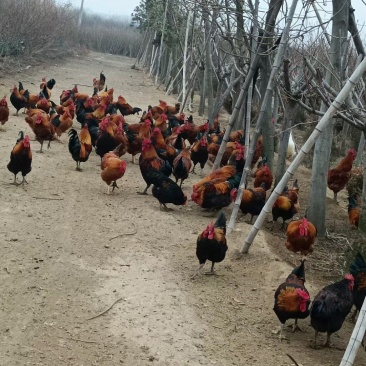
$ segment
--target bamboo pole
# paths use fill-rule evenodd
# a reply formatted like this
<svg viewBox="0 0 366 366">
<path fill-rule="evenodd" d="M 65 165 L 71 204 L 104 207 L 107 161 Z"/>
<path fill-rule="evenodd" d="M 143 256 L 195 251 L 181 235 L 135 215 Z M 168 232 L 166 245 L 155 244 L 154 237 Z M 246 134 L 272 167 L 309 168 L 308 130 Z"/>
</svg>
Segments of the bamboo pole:
<svg viewBox="0 0 366 366">
<path fill-rule="evenodd" d="M 183 72 L 182 91 L 182 100 L 185 100 L 186 92 L 186 71 L 188 59 L 187 59 L 188 39 L 189 34 L 190 20 L 192 13 L 192 11 L 190 10 L 188 11 L 186 28 L 185 39 L 184 49 L 183 60 Z"/>
<path fill-rule="evenodd" d="M 318 123 L 310 136 L 301 149 L 299 153 L 290 165 L 284 175 L 271 194 L 257 219 L 254 224 L 243 245 L 240 250 L 241 253 L 247 253 L 256 235 L 260 229 L 265 219 L 266 214 L 270 213 L 273 205 L 277 198 L 282 192 L 290 178 L 292 177 L 306 155 L 308 154 L 323 130 L 329 123 L 338 110 L 341 109 L 347 97 L 351 92 L 354 87 L 366 71 L 366 57 L 364 59 L 358 67 L 357 67 L 324 115 Z"/>
<path fill-rule="evenodd" d="M 366 298 L 361 309 L 356 323 L 350 339 L 348 345 L 341 362 L 339 366 L 352 366 L 353 364 L 359 348 L 362 342 L 366 329 Z"/>
<path fill-rule="evenodd" d="M 265 94 L 263 100 L 253 136 L 252 142 L 250 145 L 249 153 L 246 160 L 245 165 L 239 186 L 237 197 L 235 201 L 231 216 L 227 230 L 229 234 L 233 230 L 240 205 L 248 174 L 251 170 L 251 163 L 253 158 L 257 140 L 259 136 L 262 125 L 266 117 L 267 106 L 271 101 L 272 94 L 275 78 L 281 66 L 283 57 L 289 37 L 290 29 L 298 0 L 293 0 L 287 20 L 275 58 Z"/>
<path fill-rule="evenodd" d="M 160 44 L 159 49 L 159 54 L 157 62 L 157 68 L 155 80 L 155 84 L 159 83 L 158 82 L 160 65 L 161 61 L 163 44 L 165 31 L 165 27 L 167 15 L 167 11 L 169 4 L 169 0 L 166 0 L 163 22 L 162 27 L 162 32 Z"/>
</svg>

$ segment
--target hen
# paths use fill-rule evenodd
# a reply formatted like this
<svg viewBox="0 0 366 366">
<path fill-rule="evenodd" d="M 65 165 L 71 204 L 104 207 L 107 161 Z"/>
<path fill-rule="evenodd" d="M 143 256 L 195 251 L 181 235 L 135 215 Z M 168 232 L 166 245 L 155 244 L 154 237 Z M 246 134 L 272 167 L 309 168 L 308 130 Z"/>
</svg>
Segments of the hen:
<svg viewBox="0 0 366 366">
<path fill-rule="evenodd" d="M 347 156 L 343 158 L 335 168 L 329 169 L 328 174 L 327 183 L 329 189 L 333 191 L 334 195 L 334 199 L 335 203 L 338 203 L 337 199 L 337 195 L 339 191 L 340 191 L 344 188 L 351 177 L 351 173 L 353 162 L 356 157 L 356 153 L 355 149 L 349 149 Z"/>
<path fill-rule="evenodd" d="M 110 188 L 112 187 L 112 193 L 115 188 L 119 188 L 117 185 L 116 181 L 124 176 L 126 169 L 127 163 L 119 158 L 113 151 L 104 155 L 102 160 L 101 167 L 102 167 L 101 176 L 102 180 L 108 185 L 107 194 L 111 193 L 110 192 Z"/>
<path fill-rule="evenodd" d="M 8 170 L 14 174 L 14 182 L 11 184 L 17 185 L 16 181 L 16 177 L 19 172 L 21 172 L 23 179 L 20 184 L 24 187 L 24 183 L 27 183 L 25 176 L 31 171 L 32 155 L 30 144 L 29 136 L 27 135 L 24 137 L 23 131 L 20 131 L 16 144 L 12 150 L 10 157 L 10 161 L 7 166 Z"/>
<path fill-rule="evenodd" d="M 242 199 L 240 204 L 240 208 L 243 214 L 245 215 L 249 213 L 251 215 L 250 224 L 253 220 L 253 217 L 259 215 L 265 204 L 266 196 L 265 183 L 263 182 L 260 187 L 252 189 L 245 189 L 243 192 Z M 237 195 L 238 191 L 235 187 L 230 193 L 233 202 L 235 202 Z"/>
<path fill-rule="evenodd" d="M 348 197 L 349 204 L 348 205 L 348 211 L 349 221 L 352 229 L 357 229 L 359 224 L 360 212 L 360 208 L 359 210 L 358 205 L 356 200 L 354 197 L 350 196 L 351 197 Z"/>
<path fill-rule="evenodd" d="M 311 325 L 315 331 L 315 335 L 314 346 L 317 347 L 317 338 L 319 332 L 327 332 L 327 339 L 323 347 L 330 347 L 330 337 L 332 333 L 336 332 L 341 328 L 346 317 L 352 309 L 353 303 L 353 296 L 352 292 L 354 285 L 354 277 L 350 274 L 346 274 L 343 280 L 330 285 L 323 288 L 315 297 L 310 310 Z"/>
<path fill-rule="evenodd" d="M 9 110 L 8 106 L 5 95 L 0 101 L 0 123 L 1 123 L 0 127 L 0 131 L 2 130 L 2 126 L 8 121 L 9 115 Z"/>
<path fill-rule="evenodd" d="M 315 240 L 317 234 L 317 230 L 315 226 L 305 217 L 301 218 L 303 219 L 291 221 L 288 225 L 286 231 L 287 240 L 285 244 L 287 249 L 295 253 L 300 252 L 304 257 L 308 254 L 313 252 Z"/>
<path fill-rule="evenodd" d="M 214 225 L 212 221 L 198 237 L 196 245 L 196 255 L 199 261 L 199 266 L 192 278 L 196 277 L 199 274 L 207 260 L 212 261 L 211 271 L 206 274 L 215 274 L 214 269 L 214 264 L 223 261 L 226 255 L 227 249 L 228 249 L 226 237 L 226 219 L 225 214 L 221 211 Z"/>
<path fill-rule="evenodd" d="M 287 278 L 285 282 L 280 285 L 277 289 L 274 296 L 275 300 L 273 309 L 277 316 L 281 324 L 280 339 L 286 338 L 282 334 L 285 324 L 288 319 L 295 319 L 295 323 L 293 325 L 292 332 L 296 332 L 296 329 L 300 329 L 297 324 L 298 319 L 304 319 L 308 317 L 310 312 L 309 309 L 310 301 L 310 297 L 309 293 L 305 287 L 305 275 L 304 260 L 302 260 L 300 265 L 293 270 Z"/>
<path fill-rule="evenodd" d="M 68 132 L 69 138 L 68 149 L 73 158 L 76 162 L 76 171 L 82 171 L 80 164 L 81 162 L 85 162 L 88 160 L 90 153 L 92 149 L 91 137 L 88 130 L 88 126 L 86 123 L 78 135 L 76 129 L 70 129 L 69 134 Z"/>
<path fill-rule="evenodd" d="M 165 175 L 159 172 L 151 171 L 150 176 L 153 181 L 152 195 L 158 200 L 160 204 L 160 208 L 166 211 L 170 211 L 172 209 L 167 208 L 166 204 L 171 203 L 175 205 L 185 205 L 187 198 L 183 193 L 182 189 L 172 180 Z"/>
<path fill-rule="evenodd" d="M 188 178 L 189 172 L 191 168 L 192 163 L 191 162 L 190 152 L 189 148 L 184 148 L 174 160 L 173 163 L 173 174 L 176 179 L 176 184 L 180 178 L 181 181 L 180 184 L 180 188 L 181 187 L 184 180 Z"/>
<path fill-rule="evenodd" d="M 366 296 L 366 263 L 362 255 L 358 252 L 354 260 L 350 266 L 350 272 L 354 277 L 353 300 L 354 306 L 355 304 L 356 309 L 352 317 L 354 323 L 357 311 L 360 311 Z"/>
</svg>

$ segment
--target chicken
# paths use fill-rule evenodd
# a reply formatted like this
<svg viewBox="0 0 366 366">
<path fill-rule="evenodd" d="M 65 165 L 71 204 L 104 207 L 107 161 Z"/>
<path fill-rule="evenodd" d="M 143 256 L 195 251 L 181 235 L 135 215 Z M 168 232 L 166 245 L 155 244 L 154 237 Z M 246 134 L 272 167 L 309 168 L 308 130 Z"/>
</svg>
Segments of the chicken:
<svg viewBox="0 0 366 366">
<path fill-rule="evenodd" d="M 258 187 L 264 182 L 266 191 L 270 189 L 272 185 L 273 180 L 273 176 L 271 171 L 269 167 L 267 166 L 266 162 L 267 158 L 263 158 L 265 159 L 262 159 L 262 163 L 261 167 L 256 170 L 254 174 L 254 180 L 253 184 L 255 188 Z"/>
<path fill-rule="evenodd" d="M 168 178 L 172 171 L 172 168 L 168 161 L 164 161 L 163 159 L 159 158 L 154 147 L 150 139 L 144 139 L 142 143 L 142 149 L 141 154 L 139 158 L 139 164 L 141 173 L 143 178 L 147 185 L 143 192 L 138 194 L 145 195 L 147 191 L 151 184 L 155 184 L 155 175 L 151 173 L 159 172 L 165 174 Z"/>
<path fill-rule="evenodd" d="M 266 198 L 265 183 L 263 182 L 260 187 L 252 189 L 246 189 L 243 191 L 242 198 L 240 205 L 240 208 L 243 214 L 245 215 L 249 213 L 251 215 L 250 224 L 253 220 L 253 217 L 259 215 L 263 207 L 264 207 Z M 230 193 L 233 202 L 235 202 L 238 193 L 238 189 L 234 188 Z"/>
<path fill-rule="evenodd" d="M 26 98 L 22 95 L 20 93 L 17 86 L 15 84 L 12 90 L 11 88 L 11 90 L 10 101 L 13 106 L 16 110 L 16 111 L 15 115 L 18 116 L 19 109 L 26 108 L 27 102 Z"/>
<path fill-rule="evenodd" d="M 8 170 L 14 174 L 14 182 L 11 184 L 17 185 L 16 178 L 17 180 L 17 175 L 20 171 L 24 180 L 20 183 L 23 187 L 26 182 L 25 176 L 31 171 L 32 155 L 30 144 L 29 136 L 27 134 L 25 137 L 23 131 L 21 131 L 18 136 L 17 142 L 12 150 L 10 157 L 10 161 L 7 166 Z"/>
<path fill-rule="evenodd" d="M 357 314 L 357 311 L 360 311 L 366 296 L 366 263 L 361 253 L 359 251 L 350 266 L 350 273 L 354 276 L 353 298 L 353 302 L 356 308 L 356 309 L 352 317 L 353 322 L 355 323 L 355 318 Z"/>
<path fill-rule="evenodd" d="M 76 95 L 78 92 L 78 88 L 76 84 L 72 89 L 67 90 L 63 90 L 60 96 L 60 104 L 64 103 L 64 102 L 70 98 L 75 101 L 77 100 Z M 88 95 L 86 95 L 86 100 L 88 97 Z"/>
<path fill-rule="evenodd" d="M 174 160 L 178 155 L 178 151 L 172 146 L 166 143 L 161 131 L 159 128 L 154 128 L 153 132 L 151 136 L 151 140 L 159 156 L 160 157 L 165 160 L 168 160 L 171 165 L 172 165 Z M 147 120 L 145 120 L 145 124 Z"/>
<path fill-rule="evenodd" d="M 157 198 L 160 204 L 160 208 L 166 211 L 170 211 L 172 209 L 167 208 L 166 204 L 171 203 L 175 205 L 185 205 L 187 198 L 183 193 L 182 189 L 172 180 L 162 173 L 158 172 L 151 172 L 150 176 L 154 182 L 153 184 L 152 193 L 155 198 Z"/>
<path fill-rule="evenodd" d="M 26 108 L 29 109 L 35 108 L 37 103 L 41 98 L 41 95 L 44 96 L 43 94 L 32 94 L 27 90 L 26 90 L 23 95 L 26 99 L 27 103 L 26 104 Z"/>
<path fill-rule="evenodd" d="M 340 281 L 325 287 L 315 296 L 310 311 L 311 325 L 315 331 L 315 335 L 314 346 L 317 347 L 317 338 L 319 332 L 327 332 L 327 339 L 323 347 L 330 347 L 330 337 L 332 333 L 336 332 L 341 328 L 346 317 L 352 309 L 353 303 L 353 296 L 352 292 L 354 285 L 354 277 L 350 274 L 346 274 L 343 280 Z"/>
<path fill-rule="evenodd" d="M 176 126 L 172 128 L 172 132 L 171 135 L 167 136 L 166 139 L 166 143 L 169 144 L 178 150 L 181 150 L 185 148 L 187 146 L 186 145 L 182 137 L 181 136 L 181 130 L 179 126 Z"/>
<path fill-rule="evenodd" d="M 221 166 L 225 165 L 229 162 L 228 161 L 234 150 L 238 148 L 238 145 L 242 146 L 237 142 L 228 142 L 221 160 Z M 220 137 L 216 143 L 213 142 L 209 144 L 207 148 L 209 156 L 210 162 L 214 162 L 217 155 L 219 151 L 221 142 L 222 142 L 222 137 Z"/>
<path fill-rule="evenodd" d="M 101 174 L 102 179 L 108 186 L 107 194 L 111 193 L 110 192 L 110 188 L 112 187 L 112 193 L 115 188 L 119 188 L 116 182 L 118 179 L 122 178 L 125 173 L 127 164 L 126 162 L 122 160 L 116 155 L 107 154 L 103 157 L 101 166 L 103 167 Z"/>
<path fill-rule="evenodd" d="M 69 151 L 73 158 L 76 162 L 76 171 L 82 171 L 80 164 L 81 162 L 85 162 L 88 160 L 90 153 L 92 149 L 91 137 L 88 130 L 88 126 L 86 123 L 78 135 L 76 129 L 70 129 L 69 134 L 68 132 L 69 138 L 69 142 L 68 147 Z"/>
<path fill-rule="evenodd" d="M 102 159 L 106 153 L 115 149 L 118 145 L 118 141 L 116 141 L 114 128 L 116 127 L 114 123 L 110 121 L 110 116 L 106 116 L 102 121 L 99 126 L 99 134 L 95 144 L 97 156 L 98 154 Z"/>
<path fill-rule="evenodd" d="M 315 239 L 317 234 L 317 230 L 315 226 L 305 217 L 301 218 L 303 219 L 291 221 L 288 225 L 286 231 L 287 240 L 285 244 L 287 249 L 295 253 L 300 252 L 304 256 L 308 255 L 308 254 L 313 252 L 314 248 Z"/>
<path fill-rule="evenodd" d="M 41 91 L 44 97 L 48 100 L 51 98 L 51 91 L 56 83 L 55 79 L 50 79 L 49 81 L 45 82 L 46 79 L 44 77 L 44 82 L 42 78 L 42 82 L 40 86 L 41 87 Z"/>
<path fill-rule="evenodd" d="M 36 103 L 36 108 L 41 109 L 47 113 L 49 113 L 51 107 L 51 103 L 52 102 L 48 101 L 45 97 L 41 99 Z"/>
<path fill-rule="evenodd" d="M 117 103 L 116 101 L 116 106 L 122 115 L 124 116 L 137 114 L 142 111 L 141 108 L 135 107 L 133 107 L 129 104 L 126 101 L 122 96 L 118 96 Z"/>
<path fill-rule="evenodd" d="M 298 319 L 304 319 L 308 317 L 310 312 L 309 309 L 310 301 L 310 297 L 309 293 L 305 287 L 305 275 L 304 260 L 302 260 L 300 265 L 293 270 L 287 278 L 285 282 L 280 285 L 277 289 L 274 296 L 275 300 L 273 309 L 281 324 L 281 329 L 279 338 L 281 339 L 285 338 L 283 335 L 283 331 L 285 324 L 288 319 L 295 319 L 295 323 L 293 324 L 292 333 L 301 328 L 297 326 Z"/>
<path fill-rule="evenodd" d="M 5 95 L 0 101 L 0 123 L 1 123 L 0 127 L 0 131 L 2 131 L 2 126 L 8 121 L 9 115 L 9 108 L 6 99 Z"/>
<path fill-rule="evenodd" d="M 261 136 L 259 136 L 257 141 L 253 157 L 251 164 L 251 165 L 252 170 L 259 159 L 262 155 L 262 151 L 263 137 Z"/>
<path fill-rule="evenodd" d="M 204 124 L 199 126 L 193 123 L 194 122 L 191 123 L 187 121 L 183 124 L 181 128 L 182 134 L 183 139 L 187 139 L 191 145 L 195 142 L 199 133 L 203 133 L 208 132 L 209 128 L 209 126 L 207 122 Z"/>
<path fill-rule="evenodd" d="M 356 157 L 356 150 L 351 148 L 348 152 L 346 157 L 342 159 L 339 163 L 335 168 L 329 169 L 328 174 L 327 183 L 329 189 L 333 191 L 334 195 L 334 203 L 338 203 L 337 199 L 337 195 L 339 191 L 340 191 L 344 188 L 351 177 L 352 164 Z"/>
<path fill-rule="evenodd" d="M 236 141 L 238 142 L 242 140 L 244 136 L 244 131 L 242 130 L 237 130 L 230 133 L 230 141 L 234 142 Z"/>
<path fill-rule="evenodd" d="M 50 113 L 51 119 L 51 124 L 54 125 L 56 133 L 58 140 L 60 140 L 60 136 L 65 132 L 72 127 L 73 123 L 73 120 L 71 115 L 69 111 L 65 110 L 65 111 L 62 115 L 58 115 L 54 109 L 51 109 L 51 115 Z"/>
<path fill-rule="evenodd" d="M 27 112 L 28 116 L 25 119 L 34 133 L 38 142 L 40 142 L 41 146 L 40 151 L 37 152 L 43 153 L 43 145 L 44 141 L 49 141 L 48 148 L 50 148 L 50 142 L 56 139 L 55 134 L 56 130 L 54 125 L 50 122 L 50 118 L 44 111 L 36 110 L 40 112 L 35 113 L 32 109 Z"/>
<path fill-rule="evenodd" d="M 178 114 L 180 110 L 181 104 L 179 103 L 177 103 L 173 106 L 166 105 L 166 109 L 167 114 L 168 112 L 173 115 Z"/>
<path fill-rule="evenodd" d="M 203 136 L 195 142 L 191 148 L 191 157 L 193 164 L 192 174 L 193 173 L 195 173 L 195 166 L 200 163 L 201 171 L 201 175 L 208 158 L 207 140 L 205 136 Z"/>
<path fill-rule="evenodd" d="M 217 263 L 222 262 L 225 258 L 228 247 L 226 237 L 226 219 L 225 214 L 221 211 L 214 225 L 212 221 L 198 237 L 196 245 L 196 255 L 199 261 L 199 266 L 192 278 L 196 277 L 199 274 L 207 260 L 212 261 L 211 270 L 208 274 L 215 274 L 214 269 L 214 264 Z"/>
<path fill-rule="evenodd" d="M 106 80 L 105 76 L 102 71 L 101 73 L 100 71 L 100 75 L 99 79 L 94 78 L 93 81 L 93 88 L 95 88 L 99 91 L 101 91 L 103 90 L 105 86 L 105 82 Z"/>
<path fill-rule="evenodd" d="M 281 229 L 283 229 L 287 220 L 292 219 L 294 215 L 298 212 L 300 206 L 299 202 L 297 180 L 295 180 L 291 189 L 285 188 L 284 192 L 277 198 L 272 208 L 272 212 L 273 222 L 272 229 L 274 228 L 274 224 L 280 216 L 283 220 L 282 224 Z"/>
<path fill-rule="evenodd" d="M 173 163 L 173 174 L 176 179 L 176 184 L 180 178 L 181 181 L 180 184 L 180 188 L 181 187 L 184 180 L 188 178 L 189 172 L 191 168 L 192 163 L 191 160 L 190 152 L 189 148 L 184 148 L 174 160 Z"/>
<path fill-rule="evenodd" d="M 161 114 L 166 113 L 167 109 L 167 104 L 165 101 L 159 100 L 159 105 L 157 106 L 152 107 L 149 112 L 153 119 L 156 120 Z"/>
<path fill-rule="evenodd" d="M 219 209 L 228 206 L 232 201 L 230 193 L 233 188 L 238 188 L 242 172 L 232 165 L 228 165 L 211 173 L 208 177 L 202 179 L 193 186 L 193 192 L 191 196 L 192 200 L 201 207 L 207 209 Z"/>
<path fill-rule="evenodd" d="M 360 208 L 359 210 L 358 205 L 356 200 L 354 197 L 350 196 L 351 197 L 348 197 L 349 204 L 348 205 L 348 211 L 349 221 L 352 229 L 357 229 L 359 224 L 360 212 Z"/>
</svg>

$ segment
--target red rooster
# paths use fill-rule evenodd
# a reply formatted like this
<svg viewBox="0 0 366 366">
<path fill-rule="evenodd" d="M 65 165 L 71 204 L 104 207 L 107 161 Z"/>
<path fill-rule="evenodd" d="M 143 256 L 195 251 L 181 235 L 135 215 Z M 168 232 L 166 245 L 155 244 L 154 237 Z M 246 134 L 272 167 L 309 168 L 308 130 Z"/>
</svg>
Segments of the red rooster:
<svg viewBox="0 0 366 366">
<path fill-rule="evenodd" d="M 267 165 L 266 163 L 267 159 L 263 158 L 261 162 L 261 166 L 255 171 L 254 175 L 255 179 L 253 184 L 255 188 L 260 186 L 263 183 L 265 183 L 265 187 L 266 191 L 270 189 L 272 185 L 273 177 L 272 173 L 270 169 Z"/>
<path fill-rule="evenodd" d="M 353 303 L 353 296 L 352 292 L 354 285 L 354 277 L 350 274 L 346 274 L 343 280 L 330 285 L 323 288 L 315 297 L 310 310 L 311 325 L 315 331 L 315 335 L 314 346 L 317 347 L 317 338 L 319 332 L 327 332 L 327 339 L 323 347 L 330 347 L 330 337 L 332 333 L 336 332 L 341 328 L 346 317 L 352 309 Z"/>
<path fill-rule="evenodd" d="M 180 178 L 181 181 L 180 184 L 180 188 L 181 187 L 184 180 L 188 178 L 189 172 L 191 168 L 192 162 L 191 163 L 190 149 L 188 148 L 184 148 L 174 160 L 173 163 L 173 174 L 176 179 L 176 184 Z"/>
<path fill-rule="evenodd" d="M 207 260 L 212 261 L 211 270 L 208 274 L 215 274 L 214 269 L 214 264 L 223 261 L 226 255 L 226 252 L 228 248 L 227 244 L 226 235 L 226 218 L 223 212 L 221 210 L 215 224 L 211 223 L 207 226 L 205 230 L 199 235 L 197 239 L 196 250 L 196 255 L 199 261 L 199 266 L 192 278 L 195 278 L 200 272 Z"/>
<path fill-rule="evenodd" d="M 0 121 L 1 125 L 0 126 L 0 130 L 2 130 L 2 126 L 8 121 L 9 115 L 9 110 L 8 106 L 5 95 L 0 101 Z"/>
<path fill-rule="evenodd" d="M 354 197 L 350 197 L 352 196 L 348 197 L 349 204 L 348 205 L 348 211 L 349 221 L 352 229 L 357 229 L 359 224 L 360 213 L 360 209 L 358 207 L 357 202 Z"/>
<path fill-rule="evenodd" d="M 27 135 L 24 137 L 23 131 L 21 131 L 17 140 L 16 144 L 12 150 L 10 158 L 10 161 L 7 166 L 8 170 L 14 174 L 14 182 L 11 184 L 17 185 L 16 181 L 16 177 L 19 172 L 21 172 L 23 179 L 20 184 L 24 187 L 24 183 L 27 183 L 25 176 L 31 171 L 32 155 L 30 144 L 29 136 Z"/>
<path fill-rule="evenodd" d="M 104 155 L 102 159 L 101 168 L 102 166 L 101 176 L 102 180 L 108 185 L 107 195 L 110 193 L 110 189 L 112 186 L 112 193 L 115 188 L 119 188 L 116 182 L 118 179 L 122 178 L 125 173 L 126 169 L 127 163 L 119 158 L 113 151 Z"/>
<path fill-rule="evenodd" d="M 309 221 L 304 217 L 303 219 L 291 221 L 288 225 L 286 231 L 287 240 L 285 244 L 287 249 L 295 253 L 300 252 L 304 257 L 308 254 L 313 252 L 315 240 L 317 234 L 317 230 L 315 226 Z"/>
<path fill-rule="evenodd" d="M 285 323 L 289 319 L 295 319 L 295 322 L 293 326 L 292 332 L 294 332 L 298 329 L 300 329 L 297 324 L 298 319 L 304 319 L 309 316 L 310 295 L 304 285 L 305 281 L 305 275 L 304 260 L 302 260 L 300 266 L 295 268 L 287 278 L 285 282 L 278 287 L 275 293 L 275 301 L 273 309 L 281 323 L 280 339 L 286 338 L 282 334 Z"/>
<path fill-rule="evenodd" d="M 327 183 L 329 189 L 333 191 L 334 195 L 334 203 L 338 203 L 337 199 L 337 195 L 339 191 L 340 191 L 344 188 L 351 177 L 351 173 L 353 162 L 356 157 L 356 150 L 351 148 L 348 152 L 347 156 L 343 158 L 335 168 L 329 169 L 328 174 Z"/>
</svg>

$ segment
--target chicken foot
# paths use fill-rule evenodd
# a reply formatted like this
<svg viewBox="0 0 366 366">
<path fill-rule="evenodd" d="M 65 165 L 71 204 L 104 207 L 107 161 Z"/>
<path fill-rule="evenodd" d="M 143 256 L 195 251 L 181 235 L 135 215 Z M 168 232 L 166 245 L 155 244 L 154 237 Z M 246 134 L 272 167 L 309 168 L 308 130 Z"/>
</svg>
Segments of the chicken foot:
<svg viewBox="0 0 366 366">
<path fill-rule="evenodd" d="M 299 327 L 297 323 L 298 322 L 298 318 L 297 320 L 296 318 L 294 324 L 290 325 L 287 326 L 292 328 L 292 331 L 290 332 L 295 333 L 297 331 L 303 332 L 303 330 Z"/>
<path fill-rule="evenodd" d="M 14 176 L 14 181 L 11 183 L 9 184 L 14 185 L 18 185 L 17 182 L 17 178 L 15 173 Z"/>
<path fill-rule="evenodd" d="M 160 210 L 168 212 L 170 211 L 174 211 L 173 210 L 172 208 L 168 208 L 164 203 L 160 203 Z"/>
<path fill-rule="evenodd" d="M 206 272 L 205 275 L 216 275 L 216 272 L 214 270 L 214 264 L 216 263 L 212 262 L 211 268 L 210 272 Z"/>
<path fill-rule="evenodd" d="M 78 171 L 82 171 L 81 166 L 80 167 L 81 162 L 76 162 L 77 166 L 76 164 L 76 169 L 74 170 Z"/>
<path fill-rule="evenodd" d="M 143 192 L 137 192 L 137 194 L 142 195 L 147 195 L 147 191 L 151 184 L 147 185 L 147 186 L 144 190 Z"/>
<path fill-rule="evenodd" d="M 41 143 L 41 145 L 40 150 L 36 152 L 39 153 L 43 153 L 43 141 L 39 143 Z"/>
<path fill-rule="evenodd" d="M 190 278 L 193 279 L 199 274 L 201 274 L 201 271 L 205 263 L 202 263 L 195 272 L 193 276 Z"/>
</svg>

